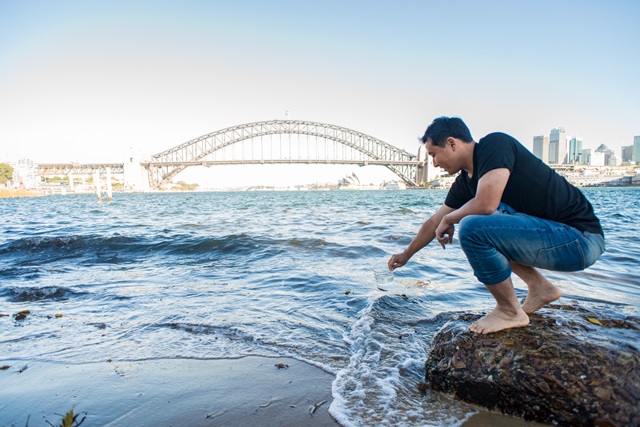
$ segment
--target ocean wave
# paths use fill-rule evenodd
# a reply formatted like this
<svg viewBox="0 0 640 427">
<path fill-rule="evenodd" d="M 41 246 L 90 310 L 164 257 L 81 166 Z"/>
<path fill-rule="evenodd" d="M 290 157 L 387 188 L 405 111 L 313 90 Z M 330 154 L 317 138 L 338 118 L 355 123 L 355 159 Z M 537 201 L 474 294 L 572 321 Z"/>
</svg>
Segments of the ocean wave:
<svg viewBox="0 0 640 427">
<path fill-rule="evenodd" d="M 213 252 L 220 254 L 240 254 L 253 253 L 257 251 L 267 254 L 277 255 L 288 248 L 315 249 L 328 246 L 339 252 L 345 251 L 346 256 L 350 256 L 352 251 L 343 245 L 332 243 L 320 238 L 274 238 L 266 236 L 259 236 L 242 233 L 236 233 L 227 235 L 211 237 L 207 236 L 173 235 L 159 237 L 153 236 L 134 236 L 114 235 L 110 236 L 90 235 L 55 236 L 33 237 L 22 238 L 0 245 L 0 255 L 8 255 L 14 258 L 28 258 L 35 255 L 44 255 L 49 254 L 56 259 L 77 257 L 84 252 L 104 255 L 110 253 L 129 253 L 152 254 L 156 252 L 177 255 L 194 255 Z"/>
<path fill-rule="evenodd" d="M 211 252 L 215 252 L 219 254 L 238 254 L 258 251 L 271 251 L 282 244 L 275 239 L 254 236 L 243 233 L 239 234 L 233 234 L 217 237 L 190 237 L 180 241 L 165 242 L 167 251 L 174 254 L 186 254 Z"/>
<path fill-rule="evenodd" d="M 28 266 L 22 266 L 18 267 L 14 266 L 6 268 L 2 268 L 0 265 L 0 277 L 7 279 L 19 278 L 22 280 L 34 280 L 42 276 L 44 273 L 40 271 L 40 267 Z"/>
<path fill-rule="evenodd" d="M 138 239 L 119 235 L 107 237 L 96 235 L 74 235 L 70 236 L 49 236 L 20 238 L 0 246 L 0 255 L 6 254 L 27 253 L 38 253 L 48 251 L 73 251 L 90 248 L 95 250 L 98 249 L 116 249 L 129 248 L 138 243 Z"/>
<path fill-rule="evenodd" d="M 46 286 L 44 287 L 8 287 L 0 289 L 0 297 L 4 297 L 11 302 L 30 302 L 48 300 L 58 301 L 71 299 L 87 293 L 59 286 Z"/>
</svg>

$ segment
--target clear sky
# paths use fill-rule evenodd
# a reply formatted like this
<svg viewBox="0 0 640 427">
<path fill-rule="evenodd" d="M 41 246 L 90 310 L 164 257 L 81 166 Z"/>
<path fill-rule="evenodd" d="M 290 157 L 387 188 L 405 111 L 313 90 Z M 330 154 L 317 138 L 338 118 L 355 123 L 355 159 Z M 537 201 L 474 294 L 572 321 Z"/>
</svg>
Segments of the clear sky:
<svg viewBox="0 0 640 427">
<path fill-rule="evenodd" d="M 476 140 L 492 131 L 505 131 L 531 148 L 533 135 L 548 134 L 552 127 L 564 126 L 568 134 L 583 137 L 585 149 L 605 143 L 620 156 L 620 146 L 632 144 L 634 135 L 640 135 L 640 1 L 545 0 L 525 1 L 344 1 L 190 1 L 130 1 L 0 0 L 0 159 L 29 158 L 38 162 L 123 162 L 130 149 L 150 155 L 218 129 L 254 121 L 284 118 L 287 109 L 291 118 L 330 123 L 361 131 L 415 153 L 418 137 L 433 118 L 442 115 L 460 116 L 467 122 Z"/>
</svg>

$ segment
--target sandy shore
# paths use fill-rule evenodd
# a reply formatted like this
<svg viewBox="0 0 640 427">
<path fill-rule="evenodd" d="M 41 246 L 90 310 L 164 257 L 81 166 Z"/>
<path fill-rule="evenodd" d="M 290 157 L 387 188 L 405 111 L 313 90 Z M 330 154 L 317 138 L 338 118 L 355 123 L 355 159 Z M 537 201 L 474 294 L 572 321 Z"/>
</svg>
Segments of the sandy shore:
<svg viewBox="0 0 640 427">
<path fill-rule="evenodd" d="M 211 360 L 150 360 L 139 362 L 123 362 L 117 361 L 77 365 L 5 360 L 0 365 L 11 365 L 9 369 L 0 371 L 0 426 L 25 426 L 30 414 L 29 426 L 47 425 L 44 420 L 59 426 L 63 414 L 72 408 L 87 416 L 83 425 L 92 426 L 271 426 L 339 426 L 327 412 L 331 401 L 331 384 L 334 377 L 318 368 L 292 359 L 251 357 L 241 359 Z M 312 415 L 309 409 L 314 405 L 319 405 Z M 286 364 L 285 368 L 275 367 L 277 363 Z"/>
<path fill-rule="evenodd" d="M 27 197 L 34 197 L 43 196 L 45 192 L 32 190 L 14 189 L 0 189 L 0 198 L 4 198 Z"/>
</svg>

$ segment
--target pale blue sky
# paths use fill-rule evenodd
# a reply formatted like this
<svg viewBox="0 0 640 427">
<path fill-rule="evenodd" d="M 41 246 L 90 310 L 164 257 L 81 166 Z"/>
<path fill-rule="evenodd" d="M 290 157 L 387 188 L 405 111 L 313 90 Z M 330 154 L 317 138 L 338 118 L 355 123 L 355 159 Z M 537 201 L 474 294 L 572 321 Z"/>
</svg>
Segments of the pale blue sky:
<svg viewBox="0 0 640 427">
<path fill-rule="evenodd" d="M 640 136 L 640 1 L 323 1 L 64 1 L 0 0 L 0 159 L 18 155 L 42 162 L 69 161 L 123 161 L 129 147 L 150 155 L 209 132 L 242 123 L 279 118 L 289 109 L 291 118 L 333 123 L 364 132 L 415 153 L 417 137 L 434 117 L 454 114 L 466 120 L 476 140 L 494 130 L 509 132 L 530 148 L 533 135 L 547 134 L 552 127 L 564 126 L 569 134 L 582 137 L 586 148 L 606 143 L 620 155 L 620 146 L 632 144 L 634 134 Z"/>
</svg>

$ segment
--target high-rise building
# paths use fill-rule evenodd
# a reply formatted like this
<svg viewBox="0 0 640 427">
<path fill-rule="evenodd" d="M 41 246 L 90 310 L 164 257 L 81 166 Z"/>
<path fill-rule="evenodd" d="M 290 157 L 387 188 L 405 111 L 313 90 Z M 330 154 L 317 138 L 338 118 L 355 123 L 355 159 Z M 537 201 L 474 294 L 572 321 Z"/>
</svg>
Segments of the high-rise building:
<svg viewBox="0 0 640 427">
<path fill-rule="evenodd" d="M 589 149 L 583 149 L 582 152 L 582 164 L 589 165 L 591 165 L 591 155 L 592 151 L 589 147 Z"/>
<path fill-rule="evenodd" d="M 630 146 L 624 146 L 623 145 L 621 155 L 622 153 L 622 162 L 623 164 L 628 163 L 633 164 L 634 162 L 633 149 L 633 145 L 628 145 Z"/>
<path fill-rule="evenodd" d="M 552 129 L 550 133 L 549 142 L 549 164 L 561 164 L 566 163 L 567 159 L 567 143 L 565 129 L 561 127 L 557 127 Z"/>
<path fill-rule="evenodd" d="M 545 163 L 549 163 L 549 136 L 540 135 L 538 136 L 534 136 L 533 141 L 533 154 L 539 158 Z"/>
<path fill-rule="evenodd" d="M 640 136 L 634 136 L 633 153 L 633 159 L 632 159 L 635 163 L 636 165 L 640 164 Z"/>
<path fill-rule="evenodd" d="M 581 163 L 582 151 L 582 146 L 583 142 L 581 138 L 573 137 L 570 141 L 569 146 L 569 150 L 566 163 L 572 164 L 577 163 Z"/>
<path fill-rule="evenodd" d="M 604 156 L 604 160 L 602 166 L 616 166 L 617 164 L 617 159 L 614 152 L 607 146 L 605 144 L 602 144 L 596 149 L 596 153 L 602 153 Z M 592 154 L 592 158 L 593 160 L 593 156 Z"/>
<path fill-rule="evenodd" d="M 605 166 L 605 161 L 606 161 L 604 152 L 596 151 L 590 155 L 590 162 L 589 164 L 593 166 Z"/>
</svg>

